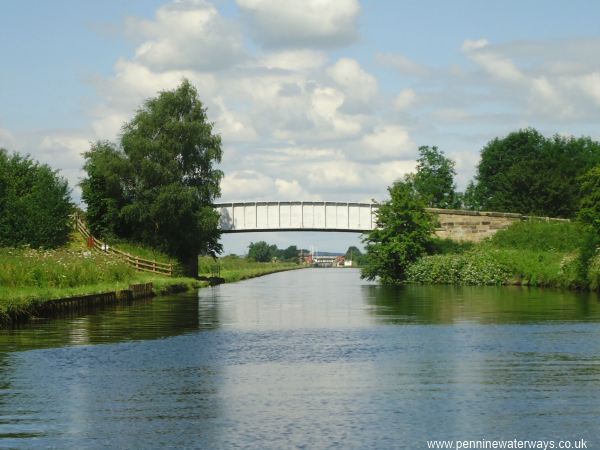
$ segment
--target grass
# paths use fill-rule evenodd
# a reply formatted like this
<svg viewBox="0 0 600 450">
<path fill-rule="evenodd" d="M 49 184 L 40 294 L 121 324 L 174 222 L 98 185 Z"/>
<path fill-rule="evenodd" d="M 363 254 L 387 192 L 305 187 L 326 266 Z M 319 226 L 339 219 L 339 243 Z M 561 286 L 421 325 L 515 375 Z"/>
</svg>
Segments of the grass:
<svg viewBox="0 0 600 450">
<path fill-rule="evenodd" d="M 408 269 L 408 282 L 443 284 L 509 284 L 571 288 L 588 288 L 597 289 L 600 284 L 600 255 L 595 251 L 596 241 L 592 232 L 584 226 L 575 222 L 554 222 L 529 221 L 515 223 L 506 229 L 497 232 L 494 236 L 487 240 L 469 247 L 458 247 L 454 252 L 448 244 L 441 246 L 443 252 L 421 258 Z"/>
<path fill-rule="evenodd" d="M 210 257 L 202 257 L 199 259 L 200 275 L 208 277 L 213 276 L 220 276 L 227 282 L 233 282 L 255 277 L 281 271 L 297 269 L 305 267 L 293 262 L 267 262 L 263 263 L 254 261 L 246 258 L 233 255 L 229 255 L 215 260 Z M 220 275 L 216 272 L 220 266 Z"/>
<path fill-rule="evenodd" d="M 49 300 L 93 294 L 125 289 L 131 284 L 152 282 L 156 293 L 166 293 L 175 289 L 180 291 L 200 287 L 207 284 L 191 278 L 172 278 L 145 272 L 138 272 L 117 258 L 97 252 L 92 252 L 88 250 L 82 237 L 74 232 L 67 246 L 54 250 L 35 250 L 27 248 L 0 248 L 0 322 L 6 323 L 8 317 L 15 316 L 17 312 L 26 312 L 33 309 L 39 304 Z M 128 250 L 141 248 L 132 245 Z"/>
<path fill-rule="evenodd" d="M 168 255 L 164 253 L 159 251 L 140 244 L 122 241 L 115 241 L 112 245 L 119 250 L 144 259 L 153 260 L 163 263 L 175 263 L 176 261 Z"/>
</svg>

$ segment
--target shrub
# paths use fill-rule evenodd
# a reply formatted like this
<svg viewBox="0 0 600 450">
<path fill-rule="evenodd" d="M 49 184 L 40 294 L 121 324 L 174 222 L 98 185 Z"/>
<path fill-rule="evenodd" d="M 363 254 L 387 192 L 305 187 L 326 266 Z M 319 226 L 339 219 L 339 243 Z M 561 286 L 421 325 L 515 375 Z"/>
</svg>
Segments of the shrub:
<svg viewBox="0 0 600 450">
<path fill-rule="evenodd" d="M 457 284 L 480 285 L 497 285 L 506 284 L 511 275 L 510 269 L 502 264 L 498 263 L 491 254 L 480 252 L 472 252 L 464 254 L 454 254 L 425 256 L 408 268 L 406 281 L 431 284 Z"/>
<path fill-rule="evenodd" d="M 431 241 L 428 250 L 428 254 L 458 254 L 466 252 L 473 249 L 476 245 L 474 243 L 465 241 L 457 241 L 446 238 L 442 239 L 442 238 L 433 237 Z"/>
</svg>

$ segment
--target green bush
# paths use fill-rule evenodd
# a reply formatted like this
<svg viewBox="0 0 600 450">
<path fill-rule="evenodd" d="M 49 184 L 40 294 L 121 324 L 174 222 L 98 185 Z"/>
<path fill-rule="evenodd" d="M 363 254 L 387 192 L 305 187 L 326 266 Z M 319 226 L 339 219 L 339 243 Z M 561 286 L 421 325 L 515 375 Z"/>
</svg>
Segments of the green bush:
<svg viewBox="0 0 600 450">
<path fill-rule="evenodd" d="M 70 229 L 69 215 L 72 210 L 67 182 L 48 166 L 17 154 L 9 155 L 6 150 L 0 149 L 0 247 L 10 247 L 29 246 L 35 248 L 54 248 L 66 243 Z"/>
<path fill-rule="evenodd" d="M 491 254 L 480 252 L 472 252 L 468 253 L 425 256 L 410 266 L 407 272 L 407 281 L 430 284 L 456 284 L 479 285 L 497 285 L 506 284 L 511 276 L 510 269 L 502 264 L 497 262 Z"/>
<path fill-rule="evenodd" d="M 596 254 L 590 261 L 587 279 L 588 277 L 589 285 L 590 289 L 597 291 L 600 290 L 600 251 L 596 249 Z"/>
<path fill-rule="evenodd" d="M 588 238 L 591 231 L 589 228 L 577 222 L 555 221 L 529 220 L 530 221 L 515 222 L 507 228 L 499 231 L 490 238 L 489 243 L 492 247 L 500 248 L 545 251 L 572 252 L 576 251 L 583 246 Z"/>
<path fill-rule="evenodd" d="M 581 197 L 580 208 L 577 215 L 580 220 L 589 224 L 600 234 L 600 165 L 592 169 L 584 175 L 579 178 Z"/>
<path fill-rule="evenodd" d="M 474 243 L 465 241 L 459 241 L 453 240 L 446 238 L 444 239 L 435 237 L 431 241 L 428 250 L 428 254 L 458 254 L 466 252 L 473 249 L 476 245 Z"/>
</svg>

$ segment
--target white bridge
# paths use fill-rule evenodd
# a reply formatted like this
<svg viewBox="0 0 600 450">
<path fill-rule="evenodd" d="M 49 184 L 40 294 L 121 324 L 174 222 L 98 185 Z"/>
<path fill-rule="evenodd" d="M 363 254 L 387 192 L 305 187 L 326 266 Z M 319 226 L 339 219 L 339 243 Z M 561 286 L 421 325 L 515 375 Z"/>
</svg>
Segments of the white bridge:
<svg viewBox="0 0 600 450">
<path fill-rule="evenodd" d="M 377 203 L 325 202 L 312 202 L 292 201 L 290 202 L 240 202 L 216 204 L 215 208 L 220 214 L 220 230 L 224 233 L 250 232 L 289 231 L 316 231 L 361 233 L 373 230 L 376 226 L 376 215 L 378 208 Z"/>
</svg>

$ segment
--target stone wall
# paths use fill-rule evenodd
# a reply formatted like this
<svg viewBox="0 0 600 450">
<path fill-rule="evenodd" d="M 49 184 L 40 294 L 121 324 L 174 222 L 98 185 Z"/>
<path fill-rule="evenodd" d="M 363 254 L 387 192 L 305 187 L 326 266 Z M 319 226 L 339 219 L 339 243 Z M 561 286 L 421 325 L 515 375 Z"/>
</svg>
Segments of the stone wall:
<svg viewBox="0 0 600 450">
<path fill-rule="evenodd" d="M 491 212 L 471 211 L 446 209 L 428 208 L 429 212 L 436 214 L 439 220 L 439 228 L 436 229 L 436 236 L 443 238 L 447 238 L 459 241 L 463 241 L 478 242 L 494 234 L 499 230 L 507 227 L 511 224 L 517 221 L 527 220 L 531 218 L 520 214 Z M 560 219 L 539 218 L 549 220 L 562 220 Z"/>
</svg>

